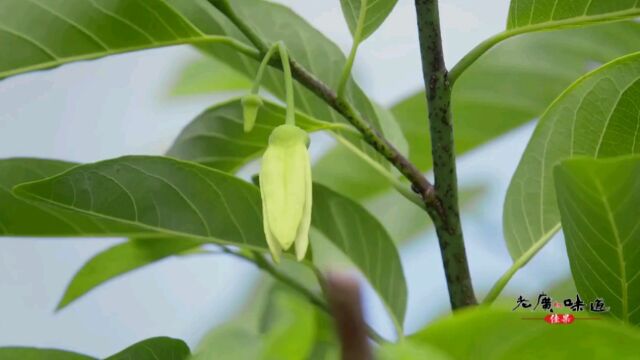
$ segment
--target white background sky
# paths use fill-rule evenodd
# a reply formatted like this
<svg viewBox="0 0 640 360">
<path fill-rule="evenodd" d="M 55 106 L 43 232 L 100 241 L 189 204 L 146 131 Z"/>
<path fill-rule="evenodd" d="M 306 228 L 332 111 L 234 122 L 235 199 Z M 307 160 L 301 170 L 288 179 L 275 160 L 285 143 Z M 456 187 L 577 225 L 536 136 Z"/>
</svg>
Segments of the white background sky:
<svg viewBox="0 0 640 360">
<path fill-rule="evenodd" d="M 144 338 L 161 335 L 183 338 L 193 347 L 207 329 L 229 318 L 242 302 L 237 300 L 247 294 L 257 271 L 249 265 L 225 257 L 195 257 L 167 260 L 107 284 L 58 314 L 52 312 L 72 275 L 89 257 L 118 241 L 105 239 L 21 239 L 1 238 L 0 243 L 0 345 L 27 345 L 70 349 L 96 356 L 105 356 Z M 182 64 L 198 55 L 188 47 L 174 47 L 112 57 L 95 61 L 72 64 L 50 71 L 17 76 L 0 82 L 0 157 L 31 156 L 89 162 L 126 154 L 161 154 L 184 125 L 215 100 L 214 96 L 172 99 L 166 94 Z M 490 182 L 490 192 L 473 216 L 463 220 L 474 283 L 482 294 L 510 264 L 501 229 L 502 202 L 507 185 L 531 131 L 530 125 L 460 159 L 460 174 L 463 184 Z M 422 82 L 413 0 L 399 0 L 397 7 L 380 29 L 361 46 L 355 71 L 358 80 L 371 96 L 387 106 L 420 88 Z M 402 250 L 410 297 L 406 324 L 408 331 L 416 329 L 448 306 L 439 251 L 431 234 L 425 234 L 422 240 Z M 441 8 L 446 60 L 450 66 L 481 40 L 505 28 L 508 0 L 441 0 Z M 511 288 L 531 293 L 544 289 L 552 279 L 562 278 L 569 271 L 562 242 L 556 239 L 515 278 Z M 338 0 L 281 0 L 307 19 L 347 51 L 350 45 L 350 37 L 342 16 Z M 368 291 L 367 311 L 370 321 L 388 335 L 390 330 L 385 315 Z"/>
</svg>

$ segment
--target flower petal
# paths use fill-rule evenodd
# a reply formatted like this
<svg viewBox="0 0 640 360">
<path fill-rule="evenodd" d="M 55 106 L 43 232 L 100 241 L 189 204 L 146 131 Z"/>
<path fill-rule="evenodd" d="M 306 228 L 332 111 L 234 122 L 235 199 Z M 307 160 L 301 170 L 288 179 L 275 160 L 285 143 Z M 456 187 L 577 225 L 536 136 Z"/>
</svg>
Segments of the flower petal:
<svg viewBox="0 0 640 360">
<path fill-rule="evenodd" d="M 275 263 L 280 263 L 280 257 L 282 250 L 279 244 L 274 237 L 269 226 L 267 219 L 268 210 L 267 209 L 267 204 L 264 199 L 264 192 L 261 191 L 262 202 L 263 224 L 264 229 L 265 237 L 273 259 Z"/>
<path fill-rule="evenodd" d="M 298 261 L 304 260 L 309 244 L 309 232 L 311 221 L 312 197 L 312 188 L 311 167 L 308 153 L 305 152 L 307 160 L 306 161 L 304 181 L 305 183 L 305 197 L 304 210 L 303 214 L 296 238 L 295 243 L 296 256 Z"/>
</svg>

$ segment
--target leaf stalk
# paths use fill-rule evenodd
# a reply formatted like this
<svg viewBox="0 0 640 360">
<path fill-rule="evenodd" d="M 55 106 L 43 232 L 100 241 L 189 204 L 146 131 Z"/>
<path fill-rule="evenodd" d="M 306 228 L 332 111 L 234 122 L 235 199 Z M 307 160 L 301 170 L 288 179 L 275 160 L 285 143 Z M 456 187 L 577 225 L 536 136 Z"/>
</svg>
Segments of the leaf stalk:
<svg viewBox="0 0 640 360">
<path fill-rule="evenodd" d="M 344 93 L 346 85 L 351 75 L 351 71 L 354 63 L 358 48 L 362 40 L 362 34 L 366 17 L 368 0 L 361 0 L 359 14 L 355 32 L 354 31 L 352 46 L 342 71 L 337 91 L 337 96 L 340 98 L 344 98 Z"/>
</svg>

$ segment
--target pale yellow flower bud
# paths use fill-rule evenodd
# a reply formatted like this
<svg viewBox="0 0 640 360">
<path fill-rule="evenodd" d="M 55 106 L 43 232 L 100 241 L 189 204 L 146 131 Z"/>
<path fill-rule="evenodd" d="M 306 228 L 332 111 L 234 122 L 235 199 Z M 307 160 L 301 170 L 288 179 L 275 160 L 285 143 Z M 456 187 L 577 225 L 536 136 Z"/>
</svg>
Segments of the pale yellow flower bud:
<svg viewBox="0 0 640 360">
<path fill-rule="evenodd" d="M 260 108 L 263 104 L 263 102 L 260 96 L 256 94 L 249 94 L 242 97 L 241 102 L 243 109 L 243 121 L 244 119 L 243 127 L 245 132 L 250 132 L 253 128 L 256 121 L 258 112 Z"/>
<path fill-rule="evenodd" d="M 309 142 L 308 134 L 303 130 L 293 125 L 282 125 L 274 129 L 269 139 L 269 144 L 263 156 L 259 180 L 262 197 L 263 221 L 265 235 L 274 260 L 278 263 L 282 250 L 287 251 L 294 243 L 296 256 L 299 261 L 305 257 L 309 242 L 309 232 L 311 220 L 312 188 L 310 159 L 307 149 Z"/>
</svg>

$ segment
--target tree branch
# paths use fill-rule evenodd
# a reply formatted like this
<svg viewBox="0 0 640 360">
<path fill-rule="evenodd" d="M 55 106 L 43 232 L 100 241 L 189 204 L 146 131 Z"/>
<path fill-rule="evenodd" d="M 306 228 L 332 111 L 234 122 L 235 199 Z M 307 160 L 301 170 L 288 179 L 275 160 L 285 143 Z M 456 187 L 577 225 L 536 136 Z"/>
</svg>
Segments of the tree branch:
<svg viewBox="0 0 640 360">
<path fill-rule="evenodd" d="M 417 15 L 423 72 L 428 107 L 436 197 L 443 207 L 443 216 L 434 219 L 446 276 L 451 306 L 455 309 L 477 303 L 472 285 L 465 248 L 459 213 L 456 163 L 451 110 L 451 85 L 448 79 L 448 73 L 444 62 L 437 0 L 415 0 Z"/>
<path fill-rule="evenodd" d="M 330 305 L 333 316 L 335 320 L 336 329 L 340 339 L 341 347 L 341 359 L 358 360 L 368 360 L 372 359 L 371 351 L 367 337 L 367 333 L 362 308 L 360 290 L 357 280 L 353 278 L 345 276 L 330 274 L 327 279 L 326 286 L 326 295 Z"/>
</svg>

